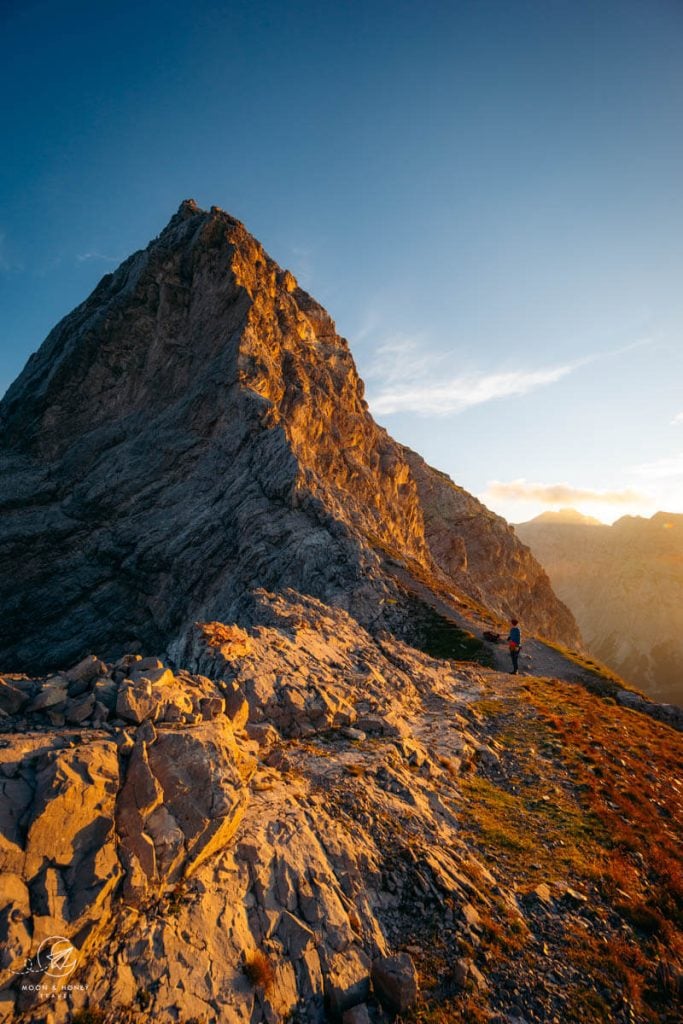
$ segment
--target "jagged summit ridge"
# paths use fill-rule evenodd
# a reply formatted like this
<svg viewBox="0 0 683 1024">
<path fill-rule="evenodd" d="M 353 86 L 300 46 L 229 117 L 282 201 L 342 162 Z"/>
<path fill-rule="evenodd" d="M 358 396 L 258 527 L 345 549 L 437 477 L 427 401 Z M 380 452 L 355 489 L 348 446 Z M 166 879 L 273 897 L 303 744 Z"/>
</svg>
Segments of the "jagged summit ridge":
<svg viewBox="0 0 683 1024">
<path fill-rule="evenodd" d="M 551 592 L 546 576 L 507 526 L 396 443 L 371 418 L 349 348 L 325 310 L 279 267 L 239 221 L 214 206 L 208 213 L 186 200 L 159 236 L 100 282 L 92 294 L 53 330 L 0 404 L 2 434 L 0 496 L 4 620 L 0 637 L 0 658 L 7 669 L 66 663 L 94 648 L 109 657 L 134 648 L 159 652 L 181 642 L 197 618 L 250 622 L 253 588 L 290 588 L 345 608 L 367 627 L 401 630 L 410 626 L 409 581 L 473 598 L 498 615 L 521 609 L 532 629 L 573 642 L 576 625 Z M 477 548 L 476 523 L 454 535 L 448 552 L 443 542 L 455 504 L 472 501 L 469 513 L 486 526 L 488 557 Z M 438 516 L 429 503 L 438 492 Z"/>
</svg>

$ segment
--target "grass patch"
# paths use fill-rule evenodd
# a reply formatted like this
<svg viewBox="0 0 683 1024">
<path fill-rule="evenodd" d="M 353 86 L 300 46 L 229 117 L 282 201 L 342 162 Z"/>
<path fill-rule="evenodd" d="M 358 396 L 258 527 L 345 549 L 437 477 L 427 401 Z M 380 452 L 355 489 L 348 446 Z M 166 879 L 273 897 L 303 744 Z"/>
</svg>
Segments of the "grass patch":
<svg viewBox="0 0 683 1024">
<path fill-rule="evenodd" d="M 468 709 L 479 715 L 483 718 L 496 718 L 506 711 L 506 705 L 504 701 L 497 699 L 489 699 L 472 700 L 468 705 Z"/>
<path fill-rule="evenodd" d="M 424 1003 L 394 1018 L 394 1024 L 457 1024 L 487 1024 L 491 1017 L 490 1012 L 483 999 L 472 993 L 466 992 L 461 995 L 444 1000 L 438 1004 L 430 1003 Z"/>
<path fill-rule="evenodd" d="M 460 628 L 448 619 L 423 602 L 416 600 L 414 618 L 416 633 L 414 645 L 431 657 L 448 660 L 469 661 L 492 667 L 492 656 L 488 647 L 477 637 L 471 633 Z"/>
<path fill-rule="evenodd" d="M 564 683 L 538 681 L 523 695 L 562 742 L 562 758 L 586 817 L 598 823 L 594 835 L 595 879 L 602 897 L 629 927 L 625 938 L 597 947 L 589 944 L 585 965 L 600 964 L 608 980 L 613 979 L 627 992 L 637 1010 L 651 1020 L 667 1020 L 667 987 L 652 982 L 664 948 L 674 961 L 683 959 L 683 869 L 680 856 L 680 837 L 683 832 L 683 802 L 680 785 L 683 770 L 683 737 L 672 728 L 614 705 L 607 709 L 587 691 Z"/>
<path fill-rule="evenodd" d="M 531 850 L 535 844 L 530 836 L 528 817 L 521 799 L 508 793 L 485 778 L 475 775 L 463 776 L 461 784 L 463 791 L 469 798 L 469 812 L 472 823 L 492 854 L 494 850 L 523 851 Z"/>
<path fill-rule="evenodd" d="M 539 880 L 550 881 L 553 898 L 563 900 L 562 889 L 553 890 L 552 879 L 559 877 L 588 897 L 587 910 L 596 919 L 595 933 L 568 922 L 558 943 L 564 959 L 578 969 L 585 981 L 569 986 L 565 994 L 574 1020 L 583 1024 L 611 1024 L 624 1009 L 636 1019 L 659 1024 L 676 1019 L 677 975 L 683 955 L 683 871 L 678 840 L 683 831 L 683 805 L 680 782 L 683 772 L 683 739 L 668 726 L 598 698 L 592 688 L 535 678 L 515 692 L 514 699 L 486 700 L 473 705 L 488 736 L 497 740 L 502 760 L 495 768 L 484 766 L 461 778 L 463 827 L 493 870 L 501 870 L 519 892 L 531 892 Z M 497 956 L 523 965 L 533 954 L 520 935 L 518 950 L 511 939 L 511 923 L 496 910 L 492 921 L 482 914 L 486 938 Z"/>
</svg>

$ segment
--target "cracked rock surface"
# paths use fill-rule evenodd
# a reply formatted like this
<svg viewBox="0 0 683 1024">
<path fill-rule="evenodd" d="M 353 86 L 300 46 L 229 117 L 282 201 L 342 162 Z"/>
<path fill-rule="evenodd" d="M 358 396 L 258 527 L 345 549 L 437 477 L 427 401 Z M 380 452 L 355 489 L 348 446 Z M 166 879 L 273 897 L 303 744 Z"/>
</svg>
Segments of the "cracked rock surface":
<svg viewBox="0 0 683 1024">
<path fill-rule="evenodd" d="M 581 788 L 550 745 L 545 760 L 512 742 L 515 729 L 541 727 L 524 694 L 542 681 L 519 681 L 479 665 L 434 659 L 387 634 L 373 637 L 344 612 L 308 598 L 261 592 L 266 624 L 248 629 L 199 623 L 187 655 L 192 671 L 129 655 L 110 665 L 92 657 L 57 678 L 8 680 L 28 698 L 24 709 L 6 720 L 0 755 L 3 796 L 3 1003 L 18 1019 L 66 1024 L 85 1006 L 101 1010 L 106 1021 L 266 1021 L 391 1020 L 424 999 L 451 1000 L 454 1021 L 468 998 L 498 1015 L 524 1008 L 527 1021 L 586 1020 L 563 995 L 562 985 L 576 986 L 582 976 L 561 949 L 566 936 L 587 927 L 606 941 L 624 933 L 593 877 L 576 873 L 552 813 L 579 805 Z M 67 994 L 59 1001 L 26 989 L 23 968 L 40 939 L 57 935 L 71 941 L 79 957 Z M 108 703 L 75 725 L 68 722 L 68 703 L 94 691 L 109 692 Z M 502 830 L 514 799 L 525 813 L 551 814 L 506 837 Z M 536 830 L 539 847 L 517 872 L 506 856 Z M 64 703 L 41 705 L 36 696 L 72 685 L 81 692 Z M 122 714 L 120 695 L 143 685 L 147 702 Z M 559 797 L 522 797 L 526 787 L 548 785 L 554 771 Z M 482 811 L 493 797 L 500 801 L 500 837 Z M 612 1020 L 646 1020 L 616 1001 Z M 519 984 L 521 964 L 528 977 L 545 977 L 546 989 Z M 639 715 L 640 727 L 678 734 Z M 545 864 L 554 849 L 555 872 Z"/>
</svg>

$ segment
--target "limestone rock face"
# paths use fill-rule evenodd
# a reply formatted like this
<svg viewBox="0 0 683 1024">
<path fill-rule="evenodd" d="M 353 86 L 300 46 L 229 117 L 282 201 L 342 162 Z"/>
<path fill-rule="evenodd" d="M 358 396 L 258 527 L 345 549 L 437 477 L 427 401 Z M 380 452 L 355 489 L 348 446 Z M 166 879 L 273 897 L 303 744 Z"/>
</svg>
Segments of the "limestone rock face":
<svg viewBox="0 0 683 1024">
<path fill-rule="evenodd" d="M 89 658 L 96 676 L 79 666 L 54 677 L 20 681 L 36 696 L 91 675 L 77 702 L 108 689 L 113 697 L 75 724 L 55 717 L 54 705 L 35 700 L 8 718 L 0 752 L 2 811 L 0 818 L 0 940 L 3 952 L 0 988 L 6 1003 L 36 1022 L 51 1000 L 39 983 L 52 977 L 36 970 L 33 990 L 24 983 L 40 942 L 55 938 L 72 945 L 78 966 L 73 985 L 51 1011 L 60 1024 L 71 1019 L 80 1006 L 106 1006 L 115 1020 L 127 1020 L 138 991 L 148 993 L 147 1018 L 286 1021 L 296 1011 L 301 1021 L 319 1024 L 365 1005 L 374 993 L 395 1008 L 413 1003 L 418 979 L 409 957 L 393 955 L 394 946 L 415 924 L 408 895 L 414 885 L 425 908 L 469 904 L 477 885 L 468 879 L 467 854 L 445 796 L 455 791 L 455 777 L 441 766 L 442 748 L 473 757 L 474 746 L 454 733 L 451 724 L 482 686 L 478 669 L 443 664 L 389 637 L 377 641 L 344 612 L 311 598 L 260 592 L 263 624 L 249 629 L 197 625 L 187 655 L 223 679 L 171 670 L 158 659 L 126 655 L 113 665 Z M 144 679 L 150 699 L 142 721 L 121 717 L 121 696 Z M 255 950 L 269 966 L 269 983 L 250 983 L 242 967 Z M 181 689 L 191 706 L 169 720 L 164 710 Z M 411 873 L 415 852 L 438 836 L 438 847 Z M 348 724 L 359 721 L 372 733 L 371 743 L 362 746 Z M 450 710 L 435 735 L 429 715 L 446 705 Z M 242 728 L 247 723 L 271 734 L 263 744 Z M 405 822 L 405 834 L 391 831 L 396 817 Z M 426 897 L 423 878 L 433 879 Z"/>
<path fill-rule="evenodd" d="M 159 237 L 104 278 L 89 298 L 55 328 L 0 404 L 0 663 L 5 671 L 45 671 L 74 661 L 95 649 L 111 661 L 126 651 L 162 651 L 190 636 L 195 621 L 249 625 L 254 621 L 253 587 L 291 588 L 348 610 L 359 622 L 407 635 L 411 627 L 404 591 L 389 568 L 398 564 L 405 580 L 426 575 L 455 600 L 461 587 L 498 613 L 522 609 L 526 628 L 574 643 L 576 626 L 551 592 L 544 575 L 500 522 L 393 441 L 369 414 L 351 354 L 327 313 L 274 263 L 240 223 L 218 209 L 205 212 L 186 201 Z M 145 715 L 145 685 L 130 691 L 127 714 Z"/>
<path fill-rule="evenodd" d="M 656 700 L 683 705 L 683 516 L 658 512 L 650 520 L 637 517 L 625 517 L 610 526 L 591 521 L 567 521 L 566 514 L 554 519 L 543 516 L 515 527 L 516 534 L 529 546 L 548 573 L 556 592 L 573 612 L 589 651 Z"/>
<path fill-rule="evenodd" d="M 0 744 L 0 876 L 0 989 L 9 984 L 11 1003 L 26 1011 L 43 1001 L 41 983 L 54 977 L 35 951 L 56 938 L 83 954 L 95 947 L 110 926 L 116 905 L 139 907 L 170 884 L 186 878 L 207 858 L 227 845 L 244 815 L 248 782 L 256 763 L 247 747 L 239 747 L 216 683 L 184 673 L 177 677 L 159 661 L 130 657 L 111 667 L 93 657 L 55 678 L 20 682 L 36 694 L 31 703 L 20 705 L 3 720 L 5 736 Z M 115 718 L 130 684 L 126 674 L 145 672 L 165 688 L 165 699 L 152 700 L 141 720 Z M 55 709 L 63 703 L 39 698 L 65 690 L 70 680 L 89 689 L 66 702 L 66 715 Z M 94 699 L 104 685 L 115 692 L 110 708 Z M 85 709 L 77 717 L 69 713 L 69 704 Z M 183 698 L 180 707 L 171 700 L 174 694 Z"/>
<path fill-rule="evenodd" d="M 585 847 L 595 825 L 590 807 L 580 810 L 588 775 L 575 778 L 581 758 L 555 741 L 535 703 L 546 688 L 550 717 L 557 717 L 557 699 L 576 700 L 577 685 L 516 678 L 470 663 L 436 659 L 390 634 L 371 635 L 349 613 L 293 591 L 254 593 L 259 622 L 250 627 L 199 621 L 174 654 L 188 667 L 174 670 L 160 658 L 126 654 L 113 664 L 92 657 L 51 677 L 10 679 L 24 699 L 0 721 L 0 1008 L 7 1019 L 68 1024 L 83 1010 L 99 1013 L 105 1024 L 185 1021 L 326 1024 L 329 1020 L 366 1021 L 409 1010 L 432 986 L 436 972 L 455 993 L 473 989 L 505 1012 L 536 996 L 549 971 L 562 980 L 543 1005 L 562 995 L 559 1016 L 571 1019 L 574 969 L 561 943 L 556 950 L 531 937 L 556 934 L 547 906 L 535 896 L 543 879 L 568 935 L 585 936 L 586 921 L 604 942 L 624 940 L 624 923 L 604 895 Z M 672 771 L 679 763 L 676 732 L 627 707 L 609 706 L 616 730 L 605 761 L 617 772 L 630 734 L 639 759 L 647 736 L 651 740 L 650 776 L 667 831 L 672 829 Z M 39 954 L 45 943 L 70 954 L 74 971 L 57 978 Z M 141 686 L 149 699 L 139 715 L 123 717 L 120 697 Z M 581 841 L 581 856 L 560 854 L 571 835 L 558 824 L 556 799 Z M 587 963 L 581 946 L 581 983 L 595 987 L 601 962 Z M 501 957 L 489 944 L 498 932 L 510 937 Z M 597 722 L 608 706 L 584 692 Z M 611 832 L 605 830 L 600 863 L 613 854 Z M 619 788 L 632 783 L 631 765 L 622 760 Z M 578 862 L 584 874 L 556 879 Z M 58 691 L 66 693 L 57 703 L 37 698 Z M 72 723 L 71 703 L 88 710 Z"/>
<path fill-rule="evenodd" d="M 527 630 L 537 632 L 551 639 L 576 640 L 577 630 L 571 612 L 555 598 L 548 578 L 528 548 L 519 543 L 512 527 L 444 474 L 428 466 L 420 456 L 404 447 L 404 454 L 418 489 L 427 542 L 435 563 L 462 591 L 504 619 L 515 617 L 524 623 Z"/>
</svg>

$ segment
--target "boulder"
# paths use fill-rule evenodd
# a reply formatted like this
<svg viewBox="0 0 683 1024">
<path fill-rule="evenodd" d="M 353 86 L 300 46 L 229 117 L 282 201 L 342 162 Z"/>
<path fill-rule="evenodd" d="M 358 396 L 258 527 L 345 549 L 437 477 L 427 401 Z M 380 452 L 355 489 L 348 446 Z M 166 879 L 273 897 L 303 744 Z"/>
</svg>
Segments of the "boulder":
<svg viewBox="0 0 683 1024">
<path fill-rule="evenodd" d="M 369 1015 L 368 1009 L 366 1004 L 362 1003 L 344 1012 L 342 1018 L 342 1024 L 371 1024 L 371 1019 Z"/>
<path fill-rule="evenodd" d="M 55 934 L 57 921 L 62 929 L 94 927 L 101 913 L 100 909 L 115 888 L 122 873 L 115 845 L 115 802 L 119 778 L 116 745 L 113 740 L 96 739 L 84 746 L 48 751 L 40 756 L 36 770 L 36 788 L 28 817 L 23 873 L 31 891 L 34 943 L 43 919 L 47 934 Z"/>
<path fill-rule="evenodd" d="M 340 1016 L 347 1010 L 355 1006 L 366 1002 L 370 992 L 370 960 L 362 950 L 352 947 L 334 955 L 328 962 L 323 972 L 325 997 L 332 1015 Z"/>
<path fill-rule="evenodd" d="M 164 669 L 164 663 L 159 658 L 151 656 L 146 657 L 134 656 L 134 660 L 128 662 L 127 667 L 131 668 L 142 675 L 150 670 L 155 670 Z"/>
<path fill-rule="evenodd" d="M 237 750 L 228 725 L 224 720 L 205 721 L 185 731 L 171 731 L 164 725 L 142 737 L 138 732 L 119 799 L 117 810 L 124 860 L 129 875 L 136 878 L 136 891 L 145 884 L 176 880 L 190 871 L 216 849 L 225 844 L 237 828 L 245 808 L 247 792 L 239 771 Z"/>
<path fill-rule="evenodd" d="M 31 947 L 30 919 L 31 915 L 29 890 L 24 881 L 18 874 L 10 872 L 1 872 L 0 877 L 0 971 L 24 961 Z"/>
<path fill-rule="evenodd" d="M 169 669 L 160 664 L 147 668 L 142 668 L 146 659 L 135 665 L 130 674 L 130 678 L 135 682 L 147 680 L 153 685 L 164 686 L 172 684 L 175 679 L 174 673 Z"/>
<path fill-rule="evenodd" d="M 70 685 L 70 691 L 71 695 L 77 695 L 77 689 L 71 690 L 71 687 L 82 682 L 86 688 L 87 684 L 98 676 L 106 674 L 107 670 L 107 666 L 100 660 L 93 655 L 88 655 L 80 661 L 65 673 L 65 677 Z"/>
<path fill-rule="evenodd" d="M 226 713 L 231 720 L 234 729 L 238 731 L 245 728 L 249 717 L 249 705 L 242 689 L 236 682 L 227 682 L 224 686 L 224 693 Z"/>
<path fill-rule="evenodd" d="M 551 891 L 547 883 L 540 882 L 533 890 L 530 896 L 542 904 L 548 906 L 552 904 L 552 898 Z"/>
<path fill-rule="evenodd" d="M 409 1009 L 416 1002 L 418 994 L 418 978 L 416 968 L 410 955 L 406 952 L 402 952 L 396 955 L 377 958 L 372 962 L 372 978 L 374 990 L 382 1002 L 388 1005 L 397 1012 L 402 1013 Z"/>
<path fill-rule="evenodd" d="M 465 958 L 457 958 L 451 972 L 451 976 L 454 983 L 459 987 L 464 987 L 466 983 L 469 974 L 469 970 L 472 963 L 471 959 Z"/>
<path fill-rule="evenodd" d="M 480 916 L 477 910 L 469 903 L 465 903 L 461 908 L 462 915 L 467 924 L 471 928 L 476 928 L 480 927 Z"/>
<path fill-rule="evenodd" d="M 143 678 L 137 682 L 129 681 L 123 683 L 118 693 L 116 705 L 116 712 L 122 719 L 139 724 L 145 720 L 156 716 L 158 701 L 157 695 L 153 693 L 151 681 Z"/>
<path fill-rule="evenodd" d="M 280 734 L 273 726 L 267 723 L 247 723 L 246 728 L 248 738 L 257 742 L 259 747 L 265 750 L 269 750 L 281 740 Z"/>
<path fill-rule="evenodd" d="M 209 696 L 200 698 L 198 703 L 199 711 L 203 720 L 211 720 L 219 717 L 225 714 L 226 707 L 224 698 L 217 696 Z"/>
<path fill-rule="evenodd" d="M 378 735 L 401 739 L 409 739 L 411 734 L 404 721 L 398 716 L 390 711 L 384 714 L 363 714 L 358 717 L 356 723 L 357 728 L 371 735 Z"/>
<path fill-rule="evenodd" d="M 179 684 L 173 679 L 173 684 L 153 684 L 153 694 L 157 697 L 158 707 L 156 718 L 159 722 L 178 722 L 191 719 L 194 714 L 194 705 L 190 694 Z"/>
<path fill-rule="evenodd" d="M 93 713 L 96 701 L 94 693 L 91 692 L 79 697 L 68 700 L 65 709 L 64 714 L 66 721 L 74 724 L 78 724 L 86 719 Z"/>
<path fill-rule="evenodd" d="M 236 659 L 242 658 L 251 652 L 253 645 L 250 636 L 240 627 L 219 622 L 210 622 L 206 623 L 195 623 L 196 634 L 206 646 L 212 648 L 228 663 Z"/>
<path fill-rule="evenodd" d="M 97 702 L 105 706 L 108 711 L 114 711 L 116 707 L 118 692 L 118 684 L 111 678 L 106 676 L 97 679 L 92 686 L 93 692 Z"/>
<path fill-rule="evenodd" d="M 46 681 L 26 709 L 29 713 L 41 712 L 50 710 L 55 711 L 62 710 L 66 705 L 68 693 L 66 680 L 58 676 L 54 681 L 50 680 Z"/>
<path fill-rule="evenodd" d="M 30 699 L 30 692 L 27 692 L 19 686 L 7 679 L 0 677 L 0 710 L 10 715 L 18 714 L 23 709 Z"/>
</svg>

